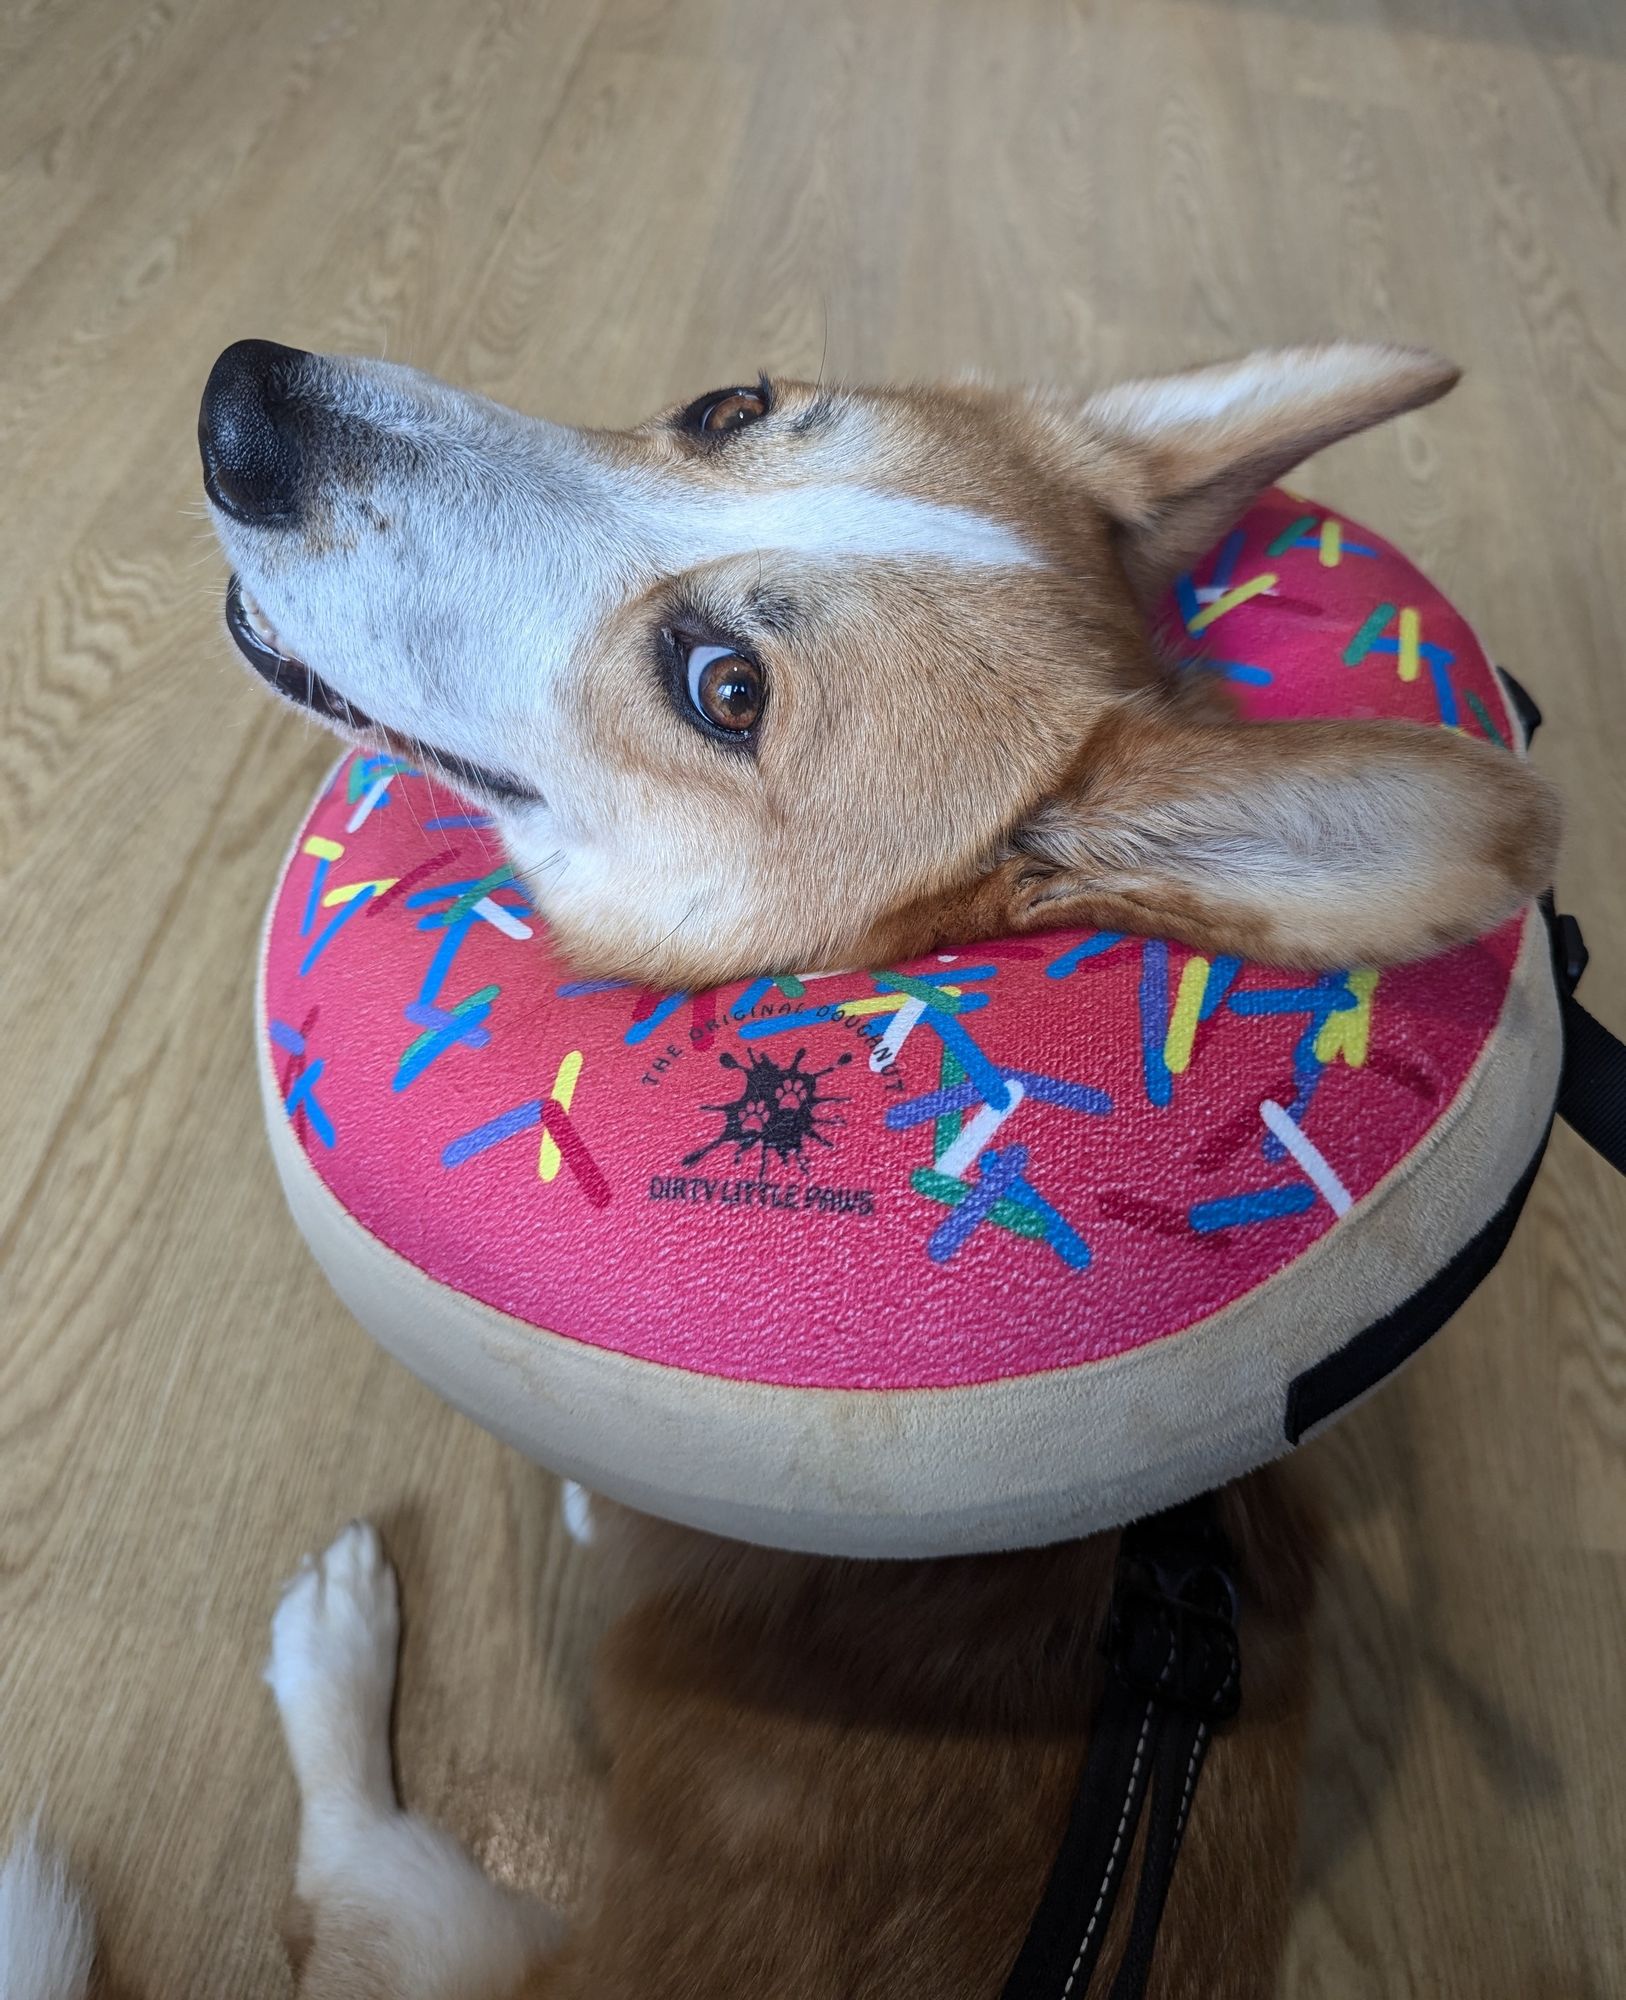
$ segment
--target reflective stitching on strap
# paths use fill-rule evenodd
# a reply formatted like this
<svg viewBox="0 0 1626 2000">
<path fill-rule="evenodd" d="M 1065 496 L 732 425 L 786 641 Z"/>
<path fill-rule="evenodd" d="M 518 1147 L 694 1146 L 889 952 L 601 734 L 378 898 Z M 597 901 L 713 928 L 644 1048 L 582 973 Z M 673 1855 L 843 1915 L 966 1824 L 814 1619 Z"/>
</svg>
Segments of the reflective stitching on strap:
<svg viewBox="0 0 1626 2000">
<path fill-rule="evenodd" d="M 1198 1726 L 1188 1763 L 1184 1787 L 1173 1835 L 1174 1846 L 1177 1851 L 1182 1838 L 1192 1799 L 1196 1775 L 1204 1753 L 1210 1732 L 1206 1722 L 1201 1722 Z"/>
<path fill-rule="evenodd" d="M 1084 1956 L 1100 1916 L 1133 1803 L 1136 1797 L 1136 1783 L 1156 1704 L 1149 1700 L 1145 1711 L 1120 1818 L 1093 1909 L 1062 1991 L 1061 2000 L 1069 2000 Z"/>
<path fill-rule="evenodd" d="M 1123 1807 L 1093 1908 L 1059 2000 L 1070 2000 L 1082 1961 L 1102 1912 L 1103 1903 L 1114 1876 L 1115 1866 L 1129 1817 L 1137 1795 L 1137 1782 L 1148 1735 L 1158 1707 L 1155 1695 L 1147 1704 L 1125 1793 Z M 1159 1689 L 1166 1686 L 1176 1664 L 1178 1633 L 1171 1639 L 1167 1657 L 1158 1679 Z M 1182 1827 L 1195 1775 L 1195 1766 L 1188 1773 L 1186 1795 L 1181 1814 Z"/>
</svg>

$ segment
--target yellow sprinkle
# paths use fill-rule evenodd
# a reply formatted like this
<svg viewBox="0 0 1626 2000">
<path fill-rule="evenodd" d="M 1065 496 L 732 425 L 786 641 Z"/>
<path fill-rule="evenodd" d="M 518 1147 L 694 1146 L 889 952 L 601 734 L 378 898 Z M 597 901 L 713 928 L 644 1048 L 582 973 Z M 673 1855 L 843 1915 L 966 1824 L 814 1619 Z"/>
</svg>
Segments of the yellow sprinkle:
<svg viewBox="0 0 1626 2000">
<path fill-rule="evenodd" d="M 570 1111 L 575 1086 L 583 1064 L 582 1051 L 571 1051 L 561 1060 L 549 1095 L 566 1111 Z M 552 1181 L 561 1169 L 562 1157 L 555 1141 L 544 1127 L 539 1153 L 538 1168 L 539 1178 L 546 1182 Z"/>
<path fill-rule="evenodd" d="M 1341 559 L 1341 521 L 1328 516 L 1321 524 L 1319 557 L 1322 567 L 1337 567 Z"/>
<path fill-rule="evenodd" d="M 1352 970 L 1348 977 L 1348 985 L 1356 997 L 1356 1005 L 1327 1016 L 1317 1036 L 1313 1049 L 1317 1060 L 1327 1064 L 1341 1057 L 1350 1068 L 1363 1068 L 1367 1058 L 1373 998 L 1381 975 L 1374 968 Z"/>
<path fill-rule="evenodd" d="M 351 902 L 365 891 L 371 890 L 379 895 L 392 886 L 398 878 L 382 878 L 371 881 L 360 881 L 338 886 L 328 891 L 321 899 L 323 907 L 333 907 Z"/>
<path fill-rule="evenodd" d="M 1172 1075 L 1184 1074 L 1189 1065 L 1210 963 L 1199 955 L 1188 960 L 1182 971 L 1166 1037 L 1164 1056 L 1165 1065 Z"/>
<path fill-rule="evenodd" d="M 1399 612 L 1399 644 L 1398 669 L 1400 678 L 1406 682 L 1416 681 L 1419 671 L 1420 616 L 1416 608 L 1406 607 Z"/>
<path fill-rule="evenodd" d="M 344 850 L 343 844 L 321 836 L 311 836 L 305 842 L 303 848 L 304 853 L 314 858 L 330 860 L 336 860 L 342 857 Z"/>
<path fill-rule="evenodd" d="M 867 998 L 847 1001 L 838 1004 L 836 1012 L 847 1018 L 895 1012 L 913 996 L 906 994 L 883 994 Z M 943 993 L 953 996 L 959 995 L 963 989 L 953 985 L 945 985 L 940 989 Z"/>
<path fill-rule="evenodd" d="M 1191 620 L 1188 628 L 1193 634 L 1203 630 L 1217 619 L 1254 597 L 1274 587 L 1278 579 L 1275 573 L 1261 573 L 1229 591 L 1219 598 L 1201 608 Z"/>
</svg>

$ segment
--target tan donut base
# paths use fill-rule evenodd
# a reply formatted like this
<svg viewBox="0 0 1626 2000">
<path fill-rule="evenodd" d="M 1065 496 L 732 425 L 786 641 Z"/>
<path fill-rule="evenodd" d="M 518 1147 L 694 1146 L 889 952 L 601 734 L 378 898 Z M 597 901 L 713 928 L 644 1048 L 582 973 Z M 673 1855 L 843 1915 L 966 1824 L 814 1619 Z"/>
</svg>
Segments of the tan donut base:
<svg viewBox="0 0 1626 2000">
<path fill-rule="evenodd" d="M 263 1017 L 258 1024 L 259 1069 L 272 1151 L 294 1219 L 342 1299 L 385 1349 L 475 1421 L 555 1471 L 630 1505 L 708 1530 L 781 1547 L 872 1556 L 941 1555 L 1043 1543 L 1119 1524 L 1251 1469 L 1286 1449 L 1282 1417 L 1289 1386 L 1297 1375 L 1408 1299 L 1496 1215 L 1543 1142 L 1557 1091 L 1563 1043 L 1545 925 L 1531 911 L 1501 1018 L 1466 1084 L 1421 1145 L 1304 1256 L 1212 1317 L 1151 1345 L 1079 1367 L 953 1390 L 841 1391 L 749 1384 L 629 1358 L 519 1321 L 427 1277 L 360 1226 L 330 1193 L 300 1147 L 277 1093 Z"/>
</svg>

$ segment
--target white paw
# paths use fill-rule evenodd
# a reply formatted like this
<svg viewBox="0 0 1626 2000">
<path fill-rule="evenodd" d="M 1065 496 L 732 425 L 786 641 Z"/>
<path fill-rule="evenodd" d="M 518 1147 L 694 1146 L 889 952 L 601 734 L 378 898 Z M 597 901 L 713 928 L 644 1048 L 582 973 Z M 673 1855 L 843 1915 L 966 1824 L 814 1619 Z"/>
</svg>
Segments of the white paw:
<svg viewBox="0 0 1626 2000">
<path fill-rule="evenodd" d="M 589 1545 L 595 1540 L 596 1526 L 593 1515 L 592 1494 L 577 1482 L 566 1480 L 561 1483 L 560 1494 L 561 1513 L 566 1530 L 579 1545 Z"/>
<path fill-rule="evenodd" d="M 393 1685 L 399 1633 L 398 1586 L 375 1527 L 360 1521 L 349 1524 L 320 1557 L 306 1558 L 286 1588 L 272 1620 L 272 1643 L 264 1677 L 274 1693 L 297 1764 L 304 1736 L 346 1718 L 385 1729 Z"/>
</svg>

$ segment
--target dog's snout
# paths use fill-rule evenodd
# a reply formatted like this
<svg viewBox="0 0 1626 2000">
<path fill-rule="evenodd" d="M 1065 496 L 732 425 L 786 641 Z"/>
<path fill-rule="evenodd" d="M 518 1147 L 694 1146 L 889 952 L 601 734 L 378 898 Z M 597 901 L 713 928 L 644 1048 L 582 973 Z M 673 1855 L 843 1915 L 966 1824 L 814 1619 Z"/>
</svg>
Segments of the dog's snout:
<svg viewBox="0 0 1626 2000">
<path fill-rule="evenodd" d="M 307 357 L 304 351 L 252 338 L 234 343 L 219 356 L 205 386 L 199 413 L 199 441 L 206 491 L 213 502 L 236 519 L 255 526 L 287 525 L 298 515 L 303 457 L 294 421 L 293 393 Z"/>
</svg>

